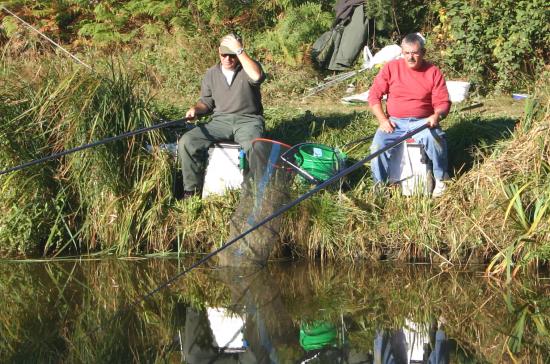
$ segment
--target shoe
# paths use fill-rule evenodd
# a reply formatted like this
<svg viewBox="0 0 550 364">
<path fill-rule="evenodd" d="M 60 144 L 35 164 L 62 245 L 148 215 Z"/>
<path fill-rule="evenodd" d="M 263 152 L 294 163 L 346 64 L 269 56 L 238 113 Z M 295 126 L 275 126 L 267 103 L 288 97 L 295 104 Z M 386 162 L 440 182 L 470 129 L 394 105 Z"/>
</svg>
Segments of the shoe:
<svg viewBox="0 0 550 364">
<path fill-rule="evenodd" d="M 199 195 L 199 192 L 197 190 L 193 190 L 191 191 L 184 191 L 183 194 L 183 199 L 186 199 L 194 197 Z"/>
<path fill-rule="evenodd" d="M 444 181 L 436 179 L 434 188 L 432 192 L 432 197 L 439 197 L 443 195 L 447 187 Z"/>
</svg>

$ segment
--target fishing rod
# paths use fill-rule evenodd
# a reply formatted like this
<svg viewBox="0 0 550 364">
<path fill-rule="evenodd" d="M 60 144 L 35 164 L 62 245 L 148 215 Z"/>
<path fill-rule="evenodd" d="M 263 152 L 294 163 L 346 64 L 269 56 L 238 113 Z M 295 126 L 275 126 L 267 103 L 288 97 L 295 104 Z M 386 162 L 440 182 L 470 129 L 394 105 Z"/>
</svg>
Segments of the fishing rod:
<svg viewBox="0 0 550 364">
<path fill-rule="evenodd" d="M 192 118 L 184 118 L 166 122 L 159 123 L 152 126 L 143 128 L 128 132 L 91 143 L 82 145 L 77 147 L 60 152 L 24 163 L 17 166 L 6 169 L 0 171 L 0 175 L 2 175 L 29 167 L 40 163 L 59 158 L 66 155 L 114 141 L 148 132 L 157 129 L 166 128 L 176 126 L 184 126 L 188 128 L 195 127 L 187 123 Z"/>
<path fill-rule="evenodd" d="M 371 135 L 355 140 L 352 141 L 345 144 L 341 147 L 339 149 L 347 154 L 348 154 L 364 142 L 369 140 L 373 138 L 374 134 L 371 134 Z M 355 145 L 353 147 L 348 150 L 345 149 L 350 146 L 353 145 Z"/>
<path fill-rule="evenodd" d="M 93 70 L 92 67 L 82 61 L 77 57 L 68 51 L 63 47 L 41 32 L 33 26 L 12 12 L 2 5 L 0 5 L 1 10 L 2 9 L 21 22 L 26 26 L 32 30 L 52 44 L 60 49 L 66 54 L 78 63 L 86 67 L 91 70 Z"/>
<path fill-rule="evenodd" d="M 123 314 L 131 307 L 136 306 L 141 302 L 146 300 L 158 292 L 167 287 L 186 274 L 204 263 L 236 242 L 264 225 L 313 195 L 323 189 L 361 167 L 366 163 L 387 151 L 397 146 L 418 133 L 428 128 L 429 124 L 425 124 L 420 127 L 411 131 L 384 147 L 374 152 L 368 156 L 341 171 L 325 181 L 321 183 L 314 188 L 298 197 L 290 203 L 280 208 L 272 214 L 229 241 L 217 249 L 209 253 L 186 269 L 178 273 L 146 294 L 139 297 L 129 304 L 126 308 L 121 310 L 113 317 L 111 321 Z"/>
</svg>

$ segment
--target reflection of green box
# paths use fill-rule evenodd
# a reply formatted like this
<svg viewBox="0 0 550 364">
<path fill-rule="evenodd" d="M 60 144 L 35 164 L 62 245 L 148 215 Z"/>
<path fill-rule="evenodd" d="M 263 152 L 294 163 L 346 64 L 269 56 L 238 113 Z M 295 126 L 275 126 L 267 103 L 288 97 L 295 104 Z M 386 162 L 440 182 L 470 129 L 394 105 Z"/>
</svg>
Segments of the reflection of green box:
<svg viewBox="0 0 550 364">
<path fill-rule="evenodd" d="M 321 144 L 305 143 L 298 146 L 296 153 L 294 157 L 297 165 L 316 179 L 321 182 L 325 181 L 344 168 L 345 165 L 346 155 L 338 150 Z"/>
<path fill-rule="evenodd" d="M 335 326 L 331 323 L 323 321 L 317 321 L 312 323 L 303 323 L 300 327 L 300 344 L 304 350 L 308 351 L 312 350 L 321 349 L 330 346 L 336 346 L 337 342 L 337 332 Z"/>
</svg>

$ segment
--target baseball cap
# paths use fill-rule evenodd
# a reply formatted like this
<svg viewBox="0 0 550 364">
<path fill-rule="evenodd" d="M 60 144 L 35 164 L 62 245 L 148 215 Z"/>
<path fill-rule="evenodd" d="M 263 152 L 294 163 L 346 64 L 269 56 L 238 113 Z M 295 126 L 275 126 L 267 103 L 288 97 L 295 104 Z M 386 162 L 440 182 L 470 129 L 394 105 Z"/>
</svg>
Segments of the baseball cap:
<svg viewBox="0 0 550 364">
<path fill-rule="evenodd" d="M 225 46 L 223 46 L 220 44 L 219 50 L 221 54 L 224 54 L 235 55 L 236 53 Z M 242 38 L 236 34 L 234 33 L 230 33 L 223 37 L 220 41 L 220 43 L 227 37 L 232 37 L 239 41 L 242 45 Z"/>
</svg>

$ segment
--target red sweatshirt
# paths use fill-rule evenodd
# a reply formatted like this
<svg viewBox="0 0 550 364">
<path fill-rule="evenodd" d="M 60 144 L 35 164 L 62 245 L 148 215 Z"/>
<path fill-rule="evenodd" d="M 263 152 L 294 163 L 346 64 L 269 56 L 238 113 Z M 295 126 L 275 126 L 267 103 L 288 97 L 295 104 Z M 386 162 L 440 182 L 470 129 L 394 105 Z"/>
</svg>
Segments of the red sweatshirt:
<svg viewBox="0 0 550 364">
<path fill-rule="evenodd" d="M 431 63 L 425 62 L 423 66 L 418 70 L 414 70 L 408 67 L 404 59 L 400 59 L 387 62 L 376 77 L 372 86 L 370 89 L 368 99 L 370 106 L 380 104 L 383 95 L 388 94 L 386 106 L 388 115 L 400 118 L 411 117 L 422 118 L 427 117 L 433 114 L 435 109 L 447 114 L 450 108 L 449 96 L 444 77 L 439 69 Z"/>
</svg>

